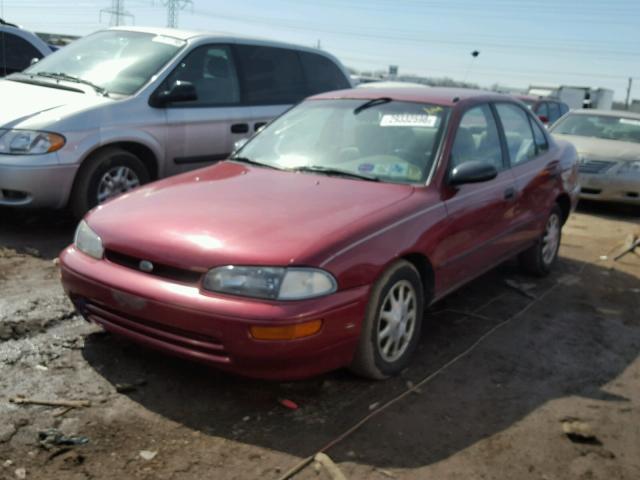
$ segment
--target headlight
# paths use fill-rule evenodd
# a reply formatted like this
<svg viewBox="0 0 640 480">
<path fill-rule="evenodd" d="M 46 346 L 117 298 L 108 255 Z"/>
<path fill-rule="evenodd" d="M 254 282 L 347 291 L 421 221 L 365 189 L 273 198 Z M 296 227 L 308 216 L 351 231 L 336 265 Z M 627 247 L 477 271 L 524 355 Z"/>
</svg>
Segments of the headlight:
<svg viewBox="0 0 640 480">
<path fill-rule="evenodd" d="M 640 175 L 640 161 L 635 161 L 625 162 L 619 167 L 616 173 L 619 175 Z"/>
<path fill-rule="evenodd" d="M 87 223 L 83 220 L 79 224 L 76 230 L 74 240 L 74 244 L 77 249 L 87 255 L 97 259 L 102 259 L 103 257 L 104 251 L 101 238 L 89 227 Z"/>
<path fill-rule="evenodd" d="M 316 297 L 332 293 L 337 290 L 337 282 L 331 274 L 322 270 L 310 268 L 257 267 L 241 266 L 225 266 L 211 269 L 204 278 L 203 287 L 207 290 L 223 293 L 260 298 L 283 300 L 296 300 Z"/>
<path fill-rule="evenodd" d="M 34 155 L 55 152 L 63 147 L 65 143 L 65 138 L 61 135 L 49 132 L 26 130 L 0 129 L 0 154 L 27 155 Z"/>
</svg>

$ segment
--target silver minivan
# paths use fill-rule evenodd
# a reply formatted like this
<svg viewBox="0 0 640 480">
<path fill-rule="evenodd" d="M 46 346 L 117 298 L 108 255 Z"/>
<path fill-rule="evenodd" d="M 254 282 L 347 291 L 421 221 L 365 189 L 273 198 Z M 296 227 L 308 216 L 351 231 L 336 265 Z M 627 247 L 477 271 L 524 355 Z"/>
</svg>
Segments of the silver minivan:
<svg viewBox="0 0 640 480">
<path fill-rule="evenodd" d="M 77 217 L 109 198 L 152 180 L 210 164 L 228 157 L 236 142 L 251 135 L 263 125 L 306 96 L 325 91 L 350 88 L 349 76 L 338 60 L 321 50 L 267 41 L 169 29 L 118 27 L 97 32 L 75 42 L 36 63 L 23 72 L 12 74 L 0 82 L 0 206 L 61 208 L 69 205 Z"/>
</svg>

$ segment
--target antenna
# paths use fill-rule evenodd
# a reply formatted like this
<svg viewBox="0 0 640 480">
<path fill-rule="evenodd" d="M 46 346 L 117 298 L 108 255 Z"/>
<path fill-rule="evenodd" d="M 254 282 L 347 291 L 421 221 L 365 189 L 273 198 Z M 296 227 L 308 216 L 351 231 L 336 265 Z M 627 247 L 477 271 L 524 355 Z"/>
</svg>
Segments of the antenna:
<svg viewBox="0 0 640 480">
<path fill-rule="evenodd" d="M 112 0 L 110 8 L 105 8 L 100 10 L 99 21 L 102 22 L 102 15 L 103 13 L 111 15 L 109 24 L 112 26 L 119 26 L 125 24 L 124 20 L 125 16 L 131 18 L 133 24 L 135 21 L 135 17 L 124 9 L 124 0 Z"/>
</svg>

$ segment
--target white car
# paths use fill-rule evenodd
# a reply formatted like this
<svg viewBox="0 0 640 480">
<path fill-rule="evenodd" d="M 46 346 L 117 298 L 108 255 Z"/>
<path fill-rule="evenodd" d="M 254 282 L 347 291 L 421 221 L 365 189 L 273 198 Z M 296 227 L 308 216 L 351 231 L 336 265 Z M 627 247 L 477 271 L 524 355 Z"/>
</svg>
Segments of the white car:
<svg viewBox="0 0 640 480">
<path fill-rule="evenodd" d="M 96 205 L 147 182 L 211 164 L 228 158 L 236 142 L 250 136 L 266 123 L 309 95 L 351 87 L 346 70 L 334 57 L 321 50 L 269 41 L 172 29 L 119 27 L 97 32 L 77 40 L 19 73 L 14 73 L 0 82 L 0 206 L 61 208 L 69 205 L 78 217 Z"/>
<path fill-rule="evenodd" d="M 34 62 L 48 55 L 53 51 L 51 47 L 36 35 L 15 25 L 0 19 L 0 77 L 16 72 L 22 71 Z"/>
</svg>

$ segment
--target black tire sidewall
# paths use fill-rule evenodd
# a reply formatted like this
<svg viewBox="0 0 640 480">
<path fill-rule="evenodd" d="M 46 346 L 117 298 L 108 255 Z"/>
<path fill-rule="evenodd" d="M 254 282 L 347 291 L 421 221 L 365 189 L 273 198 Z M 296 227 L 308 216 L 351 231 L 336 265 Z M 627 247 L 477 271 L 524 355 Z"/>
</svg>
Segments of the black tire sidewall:
<svg viewBox="0 0 640 480">
<path fill-rule="evenodd" d="M 98 185 L 103 175 L 109 170 L 118 166 L 124 166 L 134 171 L 138 177 L 141 185 L 150 182 L 150 175 L 147 169 L 139 158 L 132 154 L 123 150 L 115 149 L 103 152 L 90 159 L 88 164 L 82 170 L 74 193 L 72 206 L 76 216 L 81 216 L 94 207 L 98 205 L 97 197 Z"/>
<path fill-rule="evenodd" d="M 399 264 L 385 280 L 384 284 L 379 286 L 370 299 L 371 304 L 367 314 L 367 335 L 373 357 L 373 361 L 380 374 L 385 377 L 397 374 L 407 366 L 417 346 L 420 339 L 423 312 L 424 308 L 424 296 L 422 284 L 418 272 L 410 264 Z M 393 362 L 388 362 L 382 358 L 377 346 L 377 338 L 379 321 L 379 314 L 385 299 L 390 290 L 401 280 L 405 280 L 412 284 L 416 297 L 416 322 L 413 335 L 407 348 L 400 358 Z"/>
</svg>

